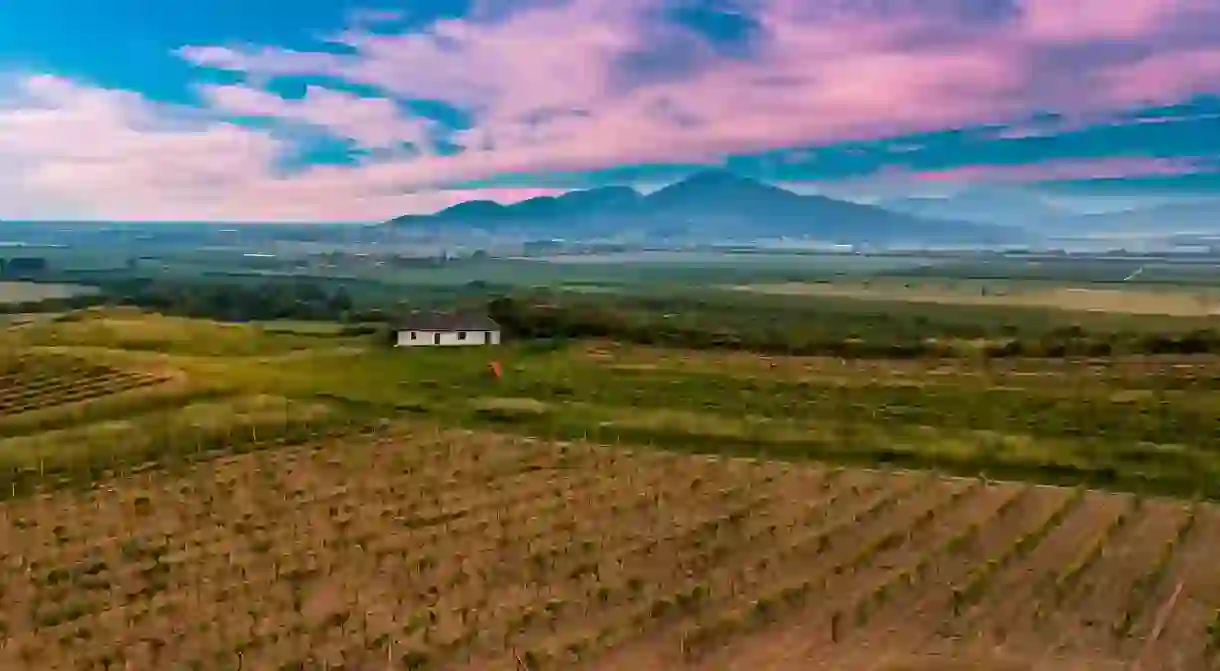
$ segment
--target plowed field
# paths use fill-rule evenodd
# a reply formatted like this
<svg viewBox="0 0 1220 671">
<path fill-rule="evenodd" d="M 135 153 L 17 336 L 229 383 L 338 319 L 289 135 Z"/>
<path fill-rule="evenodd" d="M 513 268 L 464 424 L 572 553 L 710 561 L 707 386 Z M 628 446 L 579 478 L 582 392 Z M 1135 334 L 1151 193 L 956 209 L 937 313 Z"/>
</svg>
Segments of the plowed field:
<svg viewBox="0 0 1220 671">
<path fill-rule="evenodd" d="M 428 428 L 399 428 L 379 435 L 247 454 L 201 464 L 186 473 L 145 473 L 74 492 L 64 491 L 0 504 L 0 669 L 594 668 L 827 669 L 950 668 L 948 658 L 986 664 L 967 668 L 1119 668 L 1138 660 L 1144 669 L 1205 669 L 1216 660 L 1220 578 L 1210 554 L 1220 539 L 1220 518 L 1213 506 L 1033 485 L 622 450 Z"/>
</svg>

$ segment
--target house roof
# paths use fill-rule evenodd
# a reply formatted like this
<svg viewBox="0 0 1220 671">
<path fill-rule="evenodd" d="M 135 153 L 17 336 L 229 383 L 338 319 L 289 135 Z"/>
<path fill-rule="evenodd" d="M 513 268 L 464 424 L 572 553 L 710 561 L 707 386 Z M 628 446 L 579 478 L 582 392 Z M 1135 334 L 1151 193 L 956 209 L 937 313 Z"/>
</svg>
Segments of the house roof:
<svg viewBox="0 0 1220 671">
<path fill-rule="evenodd" d="M 395 325 L 397 330 L 434 331 L 495 331 L 500 330 L 500 326 L 493 320 L 485 315 L 432 313 L 415 312 L 408 315 L 402 319 Z"/>
</svg>

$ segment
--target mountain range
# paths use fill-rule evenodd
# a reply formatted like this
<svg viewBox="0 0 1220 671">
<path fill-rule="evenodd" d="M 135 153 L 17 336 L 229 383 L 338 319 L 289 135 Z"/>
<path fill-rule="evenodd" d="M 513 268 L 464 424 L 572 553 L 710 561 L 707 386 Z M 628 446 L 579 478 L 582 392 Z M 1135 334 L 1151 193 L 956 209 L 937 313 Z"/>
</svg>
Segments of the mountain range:
<svg viewBox="0 0 1220 671">
<path fill-rule="evenodd" d="M 1084 215 L 1072 222 L 1082 230 L 1121 233 L 1220 233 L 1220 200 L 1212 199 L 1159 205 L 1117 212 Z"/>
<path fill-rule="evenodd" d="M 1055 206 L 1040 198 L 1037 194 L 1023 189 L 974 185 L 945 197 L 922 197 L 914 196 L 880 201 L 874 204 L 885 209 L 925 218 L 950 219 L 1017 227 L 1033 231 L 1051 233 L 1059 231 L 1066 220 L 1070 219 L 1077 213 Z"/>
<path fill-rule="evenodd" d="M 880 201 L 875 205 L 894 211 L 927 218 L 942 218 L 1021 227 L 1034 233 L 1053 236 L 1076 235 L 1136 234 L 1154 236 L 1185 232 L 1220 232 L 1220 199 L 1202 197 L 1099 213 L 1084 213 L 1044 200 L 1036 191 L 1013 187 L 972 186 L 946 197 L 911 197 Z"/>
<path fill-rule="evenodd" d="M 492 233 L 515 233 L 544 238 L 585 239 L 632 234 L 658 240 L 742 241 L 787 238 L 851 244 L 1008 244 L 1025 242 L 1031 237 L 1020 228 L 982 222 L 929 217 L 815 195 L 800 195 L 778 187 L 721 170 L 704 171 L 645 195 L 627 186 L 609 186 L 526 200 L 509 206 L 490 201 L 466 201 L 432 215 L 404 215 L 383 224 L 391 228 L 450 233 L 481 231 Z"/>
</svg>

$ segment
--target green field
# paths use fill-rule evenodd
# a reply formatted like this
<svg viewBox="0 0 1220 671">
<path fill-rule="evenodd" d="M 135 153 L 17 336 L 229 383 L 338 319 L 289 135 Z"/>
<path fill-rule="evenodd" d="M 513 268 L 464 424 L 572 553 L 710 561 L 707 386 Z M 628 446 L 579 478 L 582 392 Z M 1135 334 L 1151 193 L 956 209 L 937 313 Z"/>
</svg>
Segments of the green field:
<svg viewBox="0 0 1220 671">
<path fill-rule="evenodd" d="M 94 291 L 91 287 L 65 284 L 24 282 L 12 282 L 0 281 L 0 306 L 7 304 L 29 303 L 49 299 L 65 298 L 90 293 Z"/>
<path fill-rule="evenodd" d="M 179 281 L 148 279 L 104 286 L 109 298 L 138 294 L 171 317 L 133 307 L 88 309 L 46 316 L 9 329 L 0 340 L 0 359 L 66 357 L 111 371 L 98 375 L 166 380 L 91 400 L 57 403 L 38 394 L 12 401 L 23 412 L 0 418 L 0 434 L 16 441 L 43 431 L 39 472 L 107 458 L 102 447 L 56 450 L 53 444 L 102 445 L 78 432 L 114 420 L 157 422 L 155 413 L 192 404 L 274 399 L 290 418 L 301 407 L 306 424 L 363 426 L 402 419 L 552 438 L 871 465 L 881 464 L 1130 489 L 1220 496 L 1220 461 L 1208 445 L 1220 436 L 1220 318 L 1205 308 L 1216 295 L 1206 267 L 1183 263 L 1174 274 L 1154 264 L 1129 283 L 1131 260 L 1018 258 L 982 255 L 898 256 L 692 252 L 589 255 L 542 260 L 470 259 L 430 268 L 358 269 L 356 281 L 339 275 L 303 276 L 268 284 L 276 259 L 214 264 L 210 275 Z M 394 352 L 384 346 L 384 331 L 403 310 L 431 306 L 487 308 L 515 338 L 496 350 Z M 156 441 L 133 441 L 131 459 L 156 457 Z M 285 419 L 277 430 L 263 435 L 295 435 L 294 420 Z M 175 264 L 206 260 L 211 253 L 182 254 Z M 502 380 L 489 374 L 492 358 L 505 366 Z"/>
<path fill-rule="evenodd" d="M 462 298 L 501 312 L 514 337 L 495 348 L 390 349 L 378 327 L 352 319 L 262 319 L 236 323 L 107 306 L 30 316 L 0 333 L 0 564 L 6 567 L 0 668 L 22 669 L 191 668 L 395 668 L 418 669 L 810 668 L 811 659 L 840 669 L 1027 668 L 1051 655 L 1075 668 L 1204 668 L 1220 662 L 1220 590 L 1212 562 L 1220 528 L 1220 430 L 1220 367 L 1212 318 L 1081 312 L 1050 307 L 927 303 L 896 297 L 777 295 L 687 286 L 681 291 L 531 289 L 489 305 L 475 293 Z M 258 284 L 242 295 L 219 284 L 193 287 L 188 312 L 308 303 L 321 316 L 335 297 L 308 290 L 271 300 Z"/>
<path fill-rule="evenodd" d="M 1122 489 L 1220 496 L 1220 459 L 1210 446 L 1220 437 L 1220 366 L 1210 356 L 1114 357 L 1081 361 L 1058 359 L 971 359 L 848 360 L 577 341 L 545 343 L 523 342 L 493 349 L 400 351 L 386 348 L 377 336 L 347 337 L 307 327 L 224 324 L 119 311 L 91 311 L 70 320 L 47 321 L 10 331 L 2 342 L 10 358 L 64 356 L 109 369 L 142 372 L 176 380 L 164 393 L 129 391 L 127 402 L 103 399 L 56 409 L 52 396 L 32 421 L 20 414 L 0 419 L 0 432 L 13 441 L 37 441 L 39 449 L 12 447 L 9 453 L 37 454 L 65 470 L 80 467 L 74 460 L 122 459 L 85 434 L 114 431 L 114 419 L 160 426 L 162 414 L 175 404 L 242 402 L 246 399 L 276 399 L 283 419 L 269 419 L 278 432 L 291 431 L 296 419 L 357 424 L 406 418 L 550 438 L 869 465 L 881 464 L 1057 482 L 1083 482 Z M 161 435 L 172 444 L 190 443 L 171 422 Z M 142 460 L 158 456 L 154 444 L 133 448 Z M 492 360 L 502 363 L 503 378 L 490 374 Z"/>
</svg>

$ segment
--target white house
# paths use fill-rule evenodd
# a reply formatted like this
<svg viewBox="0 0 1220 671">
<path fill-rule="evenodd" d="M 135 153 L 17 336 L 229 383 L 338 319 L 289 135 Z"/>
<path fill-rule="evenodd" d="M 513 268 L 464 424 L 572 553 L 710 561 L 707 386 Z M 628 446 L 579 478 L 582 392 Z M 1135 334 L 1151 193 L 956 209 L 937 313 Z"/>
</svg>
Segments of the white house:
<svg viewBox="0 0 1220 671">
<path fill-rule="evenodd" d="M 406 318 L 396 327 L 393 342 L 394 347 L 433 346 L 459 346 L 496 345 L 500 343 L 501 331 L 500 326 L 493 320 L 485 316 L 415 313 Z"/>
</svg>

